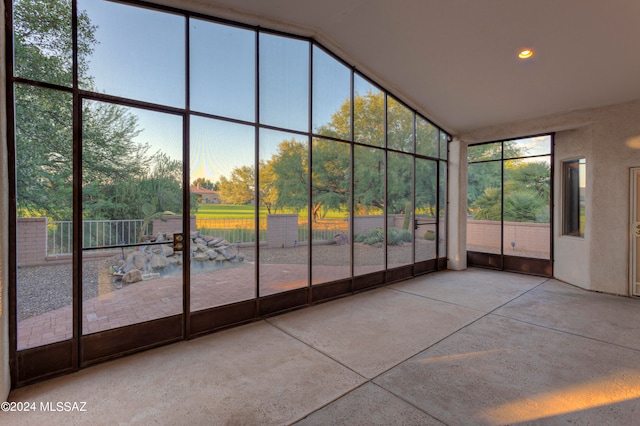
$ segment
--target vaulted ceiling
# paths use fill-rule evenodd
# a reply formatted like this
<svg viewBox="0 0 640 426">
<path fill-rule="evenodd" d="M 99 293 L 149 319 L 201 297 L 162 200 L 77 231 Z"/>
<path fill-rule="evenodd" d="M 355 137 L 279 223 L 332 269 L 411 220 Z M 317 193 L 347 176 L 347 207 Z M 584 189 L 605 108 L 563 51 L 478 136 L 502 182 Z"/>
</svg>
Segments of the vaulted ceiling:
<svg viewBox="0 0 640 426">
<path fill-rule="evenodd" d="M 559 113 L 640 99 L 640 0 L 315 0 L 189 0 L 182 2 L 171 0 L 155 0 L 161 3 L 171 3 L 246 23 L 313 37 L 453 134 Z M 525 47 L 535 49 L 535 57 L 526 61 L 517 59 L 518 50 Z"/>
</svg>

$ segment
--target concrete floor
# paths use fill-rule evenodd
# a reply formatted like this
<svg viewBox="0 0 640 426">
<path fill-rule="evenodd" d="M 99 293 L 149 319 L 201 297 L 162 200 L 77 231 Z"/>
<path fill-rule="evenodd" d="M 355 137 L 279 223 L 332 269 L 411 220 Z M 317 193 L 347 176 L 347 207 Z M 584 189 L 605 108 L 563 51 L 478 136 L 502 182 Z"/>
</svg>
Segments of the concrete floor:
<svg viewBox="0 0 640 426">
<path fill-rule="evenodd" d="M 136 424 L 184 425 L 397 425 L 560 424 L 625 425 L 640 424 L 640 300 L 587 292 L 554 280 L 476 269 L 461 272 L 445 271 L 311 307 L 189 341 L 174 344 L 88 368 L 77 373 L 13 391 L 9 401 L 28 401 L 36 412 L 0 413 L 0 425 Z M 46 412 L 47 404 L 85 402 L 84 412 Z"/>
</svg>

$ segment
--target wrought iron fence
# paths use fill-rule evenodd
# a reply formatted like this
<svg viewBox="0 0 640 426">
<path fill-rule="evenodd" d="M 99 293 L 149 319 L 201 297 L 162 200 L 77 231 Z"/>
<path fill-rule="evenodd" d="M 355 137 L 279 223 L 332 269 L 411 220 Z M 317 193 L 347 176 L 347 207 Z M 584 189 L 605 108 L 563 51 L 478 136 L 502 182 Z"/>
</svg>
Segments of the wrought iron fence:
<svg viewBox="0 0 640 426">
<path fill-rule="evenodd" d="M 337 233 L 348 233 L 349 227 L 349 220 L 346 218 L 337 218 L 333 219 L 317 219 L 312 222 L 310 231 L 308 220 L 304 219 L 299 220 L 298 227 L 299 241 L 309 242 L 310 238 L 314 241 L 333 241 Z"/>
<path fill-rule="evenodd" d="M 143 233 L 144 220 L 85 220 L 83 224 L 83 248 L 88 248 L 132 244 L 137 242 L 141 233 L 148 235 L 153 235 L 153 224 L 149 223 Z M 204 236 L 210 236 L 221 237 L 231 242 L 254 243 L 256 238 L 255 223 L 253 219 L 208 218 L 210 219 L 197 219 L 196 223 L 197 231 Z M 349 219 L 319 219 L 313 222 L 310 230 L 308 221 L 302 218 L 298 222 L 298 242 L 309 242 L 311 232 L 311 237 L 314 241 L 327 240 L 334 240 L 336 234 L 342 232 L 348 232 Z M 73 227 L 71 221 L 52 221 L 47 223 L 47 255 L 72 254 L 73 236 Z M 266 242 L 267 236 L 267 219 L 260 219 L 258 237 L 260 242 Z"/>
<path fill-rule="evenodd" d="M 204 236 L 208 236 L 221 237 L 230 242 L 255 243 L 255 219 L 210 218 L 196 220 L 197 231 Z M 266 220 L 260 220 L 259 238 L 259 242 L 266 242 Z"/>
<path fill-rule="evenodd" d="M 83 248 L 88 248 L 132 244 L 137 242 L 142 231 L 144 220 L 85 220 L 83 223 L 83 229 L 82 240 Z M 53 221 L 47 223 L 47 255 L 53 255 L 68 254 L 72 253 L 73 237 L 73 227 L 71 221 Z M 143 233 L 146 235 L 152 234 L 152 223 L 148 223 Z"/>
</svg>

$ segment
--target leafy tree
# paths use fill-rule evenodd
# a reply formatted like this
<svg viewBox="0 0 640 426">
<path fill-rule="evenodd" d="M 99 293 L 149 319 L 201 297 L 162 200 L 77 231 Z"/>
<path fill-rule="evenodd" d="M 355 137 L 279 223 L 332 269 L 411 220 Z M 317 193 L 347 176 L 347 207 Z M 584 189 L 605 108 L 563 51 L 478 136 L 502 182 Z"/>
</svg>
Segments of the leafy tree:
<svg viewBox="0 0 640 426">
<path fill-rule="evenodd" d="M 16 171 L 18 215 L 23 216 L 38 216 L 47 215 L 57 219 L 71 219 L 72 175 L 72 100 L 70 94 L 26 85 L 16 85 L 14 89 L 16 121 Z M 20 0 L 14 2 L 14 35 L 15 75 L 22 77 L 67 86 L 71 85 L 72 77 L 71 0 Z M 78 50 L 79 72 L 86 72 L 86 58 L 91 52 L 91 45 L 95 43 L 93 27 L 84 13 L 78 15 Z"/>
<path fill-rule="evenodd" d="M 153 213 L 168 211 L 177 214 L 182 212 L 182 192 L 181 183 L 182 165 L 180 161 L 172 159 L 162 152 L 157 153 L 137 163 L 138 170 L 137 174 L 125 176 L 120 179 L 105 182 L 94 181 L 86 185 L 83 189 L 83 207 L 85 216 L 92 219 L 120 219 L 143 218 L 149 216 L 143 209 L 154 209 Z M 196 200 L 192 198 L 192 212 L 196 207 Z"/>
<path fill-rule="evenodd" d="M 413 214 L 412 186 L 413 176 L 413 158 L 407 155 L 395 153 L 388 153 L 388 170 L 387 189 L 388 193 L 387 198 L 387 214 L 404 214 L 405 218 L 403 225 L 403 229 L 407 230 Z"/>
<path fill-rule="evenodd" d="M 13 5 L 14 19 L 14 38 L 15 72 L 18 76 L 60 85 L 71 86 L 72 82 L 72 30 L 71 19 L 72 13 L 71 0 L 16 0 Z M 79 10 L 77 20 L 78 24 L 78 68 L 79 78 L 91 80 L 87 75 L 89 55 L 94 51 L 92 46 L 96 44 L 95 35 L 96 26 L 92 25 L 86 12 Z"/>
<path fill-rule="evenodd" d="M 355 96 L 354 101 L 354 126 L 355 128 L 354 141 L 374 146 L 384 146 L 384 119 L 385 115 L 384 102 L 384 96 L 382 92 L 376 93 L 369 91 L 363 95 Z M 345 122 L 350 113 L 346 102 L 334 116 L 330 126 L 338 128 Z"/>
<path fill-rule="evenodd" d="M 278 147 L 278 151 L 270 160 L 273 174 L 278 177 L 273 183 L 273 187 L 277 192 L 277 201 L 274 205 L 278 208 L 287 208 L 299 211 L 307 207 L 308 203 L 308 151 L 307 144 L 292 139 L 288 141 L 282 141 Z"/>
<path fill-rule="evenodd" d="M 355 192 L 354 197 L 356 208 L 361 212 L 378 209 L 384 210 L 384 157 L 381 151 L 374 148 L 357 147 L 354 173 L 355 183 Z M 384 143 L 384 127 L 385 105 L 383 92 L 369 92 L 357 95 L 354 100 L 354 140 L 358 142 L 381 147 Z M 394 214 L 405 213 L 411 208 L 412 164 L 408 156 L 406 161 L 398 161 L 388 167 L 389 208 L 388 212 Z M 390 125 L 388 129 L 388 141 L 395 149 L 410 151 L 413 144 L 413 125 L 412 112 L 389 97 L 387 108 Z M 332 117 L 332 121 L 319 130 L 319 133 L 334 137 L 345 137 L 350 134 L 350 104 L 347 100 Z M 436 185 L 433 191 L 417 193 L 417 206 L 428 206 L 434 213 L 436 204 Z M 437 128 L 430 126 L 416 126 L 416 137 L 421 141 L 438 140 Z M 435 162 L 417 162 L 417 177 L 422 178 L 426 176 L 435 178 Z M 327 160 L 322 156 L 317 160 L 318 155 L 314 145 L 313 160 L 315 165 Z M 322 187 L 322 176 L 318 176 L 318 184 L 314 179 L 313 186 Z M 349 157 L 346 153 L 339 156 L 346 162 Z M 341 178 L 343 183 L 348 185 L 349 179 Z M 339 202 L 346 202 L 344 197 Z"/>
<path fill-rule="evenodd" d="M 492 187 L 488 187 L 471 205 L 471 209 L 474 219 L 497 220 L 501 220 L 501 216 L 502 212 L 501 203 L 502 196 L 500 188 Z"/>
<path fill-rule="evenodd" d="M 254 166 L 246 166 L 237 167 L 233 169 L 229 178 L 222 176 L 219 181 L 218 185 L 220 194 L 220 200 L 224 203 L 243 205 L 250 203 L 255 198 L 255 175 Z"/>
<path fill-rule="evenodd" d="M 523 222 L 541 222 L 545 223 L 549 221 L 550 173 L 549 164 L 545 162 L 525 162 L 518 160 L 511 160 L 504 163 L 504 207 L 501 198 L 501 183 L 499 178 L 496 186 L 489 186 L 468 205 L 474 219 L 500 220 L 504 212 L 504 221 Z M 498 172 L 502 162 L 483 163 L 470 166 L 470 187 L 473 175 L 493 173 L 491 177 L 483 176 L 473 182 L 491 179 L 495 181 L 495 175 L 501 176 Z M 475 173 L 471 173 L 471 167 L 475 169 Z M 474 189 L 478 190 L 479 185 Z"/>
<path fill-rule="evenodd" d="M 504 206 L 504 220 L 514 222 L 539 222 L 541 217 L 541 211 L 545 206 L 544 200 L 536 193 L 529 190 L 522 190 L 520 191 L 515 191 L 505 195 Z"/>
<path fill-rule="evenodd" d="M 278 209 L 278 194 L 277 185 L 278 177 L 273 168 L 273 163 L 262 160 L 259 165 L 259 169 L 260 203 L 265 206 L 268 214 L 276 213 Z"/>
<path fill-rule="evenodd" d="M 436 216 L 437 189 L 438 185 L 436 172 L 438 165 L 435 161 L 427 160 L 420 160 L 416 162 L 416 205 L 418 209 L 423 210 L 428 216 L 432 217 Z"/>
<path fill-rule="evenodd" d="M 540 161 L 532 162 L 510 161 L 505 168 L 506 190 L 517 189 L 525 189 L 530 190 L 544 199 L 548 199 L 550 195 L 550 168 L 548 163 Z"/>
<path fill-rule="evenodd" d="M 504 143 L 500 142 L 487 144 L 473 145 L 468 147 L 468 159 L 469 163 L 468 174 L 468 206 L 474 203 L 476 199 L 482 195 L 486 188 L 493 187 L 500 187 L 502 180 L 500 169 L 504 148 L 504 158 L 510 158 L 517 157 L 527 154 L 513 141 L 505 141 Z M 515 160 L 508 162 L 512 164 Z"/>
<path fill-rule="evenodd" d="M 468 182 L 467 195 L 469 208 L 471 208 L 477 199 L 479 199 L 484 193 L 487 188 L 500 188 L 502 184 L 501 161 L 490 161 L 492 162 L 474 163 L 468 165 Z"/>
<path fill-rule="evenodd" d="M 203 177 L 199 177 L 192 182 L 192 186 L 200 187 L 200 188 L 204 189 L 213 190 L 217 191 L 219 188 L 218 189 L 218 184 L 213 182 L 210 180 Z"/>
<path fill-rule="evenodd" d="M 181 211 L 181 164 L 159 153 L 149 156 L 147 145 L 134 142 L 140 131 L 136 117 L 123 107 L 101 102 L 85 101 L 82 106 L 82 169 L 83 217 L 94 219 L 130 219 L 144 216 L 141 205 L 150 204 L 159 209 Z M 69 220 L 72 216 L 73 160 L 73 116 L 71 95 L 63 91 L 42 88 L 25 84 L 15 84 L 16 129 L 16 174 L 18 215 L 23 216 L 48 216 L 56 220 Z M 71 0 L 16 0 L 14 4 L 14 30 L 15 74 L 21 77 L 68 87 L 72 85 L 73 62 L 71 20 Z M 85 12 L 78 11 L 78 73 L 86 88 L 92 89 L 92 78 L 88 75 L 88 61 L 96 41 L 94 34 L 96 29 Z"/>
<path fill-rule="evenodd" d="M 354 203 L 357 212 L 361 214 L 370 214 L 377 213 L 384 210 L 385 167 L 384 162 L 384 151 L 372 147 L 356 146 L 354 156 Z"/>
<path fill-rule="evenodd" d="M 350 146 L 344 143 L 321 139 L 314 139 L 312 147 L 312 178 L 311 182 L 312 202 L 312 216 L 314 220 L 320 217 L 324 217 L 330 209 L 348 211 L 350 187 Z"/>
</svg>

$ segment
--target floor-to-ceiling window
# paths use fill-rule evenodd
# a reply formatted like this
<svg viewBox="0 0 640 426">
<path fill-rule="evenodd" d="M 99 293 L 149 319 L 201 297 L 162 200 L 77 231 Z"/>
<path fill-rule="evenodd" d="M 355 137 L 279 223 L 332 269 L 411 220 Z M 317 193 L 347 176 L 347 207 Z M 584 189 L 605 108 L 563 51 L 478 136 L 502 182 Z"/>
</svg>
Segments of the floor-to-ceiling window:
<svg viewBox="0 0 640 426">
<path fill-rule="evenodd" d="M 13 140 L 10 195 L 15 213 L 9 236 L 16 249 L 12 254 L 11 326 L 14 383 L 22 384 L 141 349 L 186 338 L 267 315 L 446 267 L 447 134 L 441 128 L 312 40 L 171 9 L 100 0 L 7 0 L 7 27 L 15 29 L 9 48 L 9 137 Z"/>
<path fill-rule="evenodd" d="M 473 266 L 482 266 L 552 276 L 552 251 L 551 188 L 553 135 L 543 135 L 519 139 L 471 145 L 468 148 L 468 192 L 467 241 L 468 263 Z"/>
</svg>

